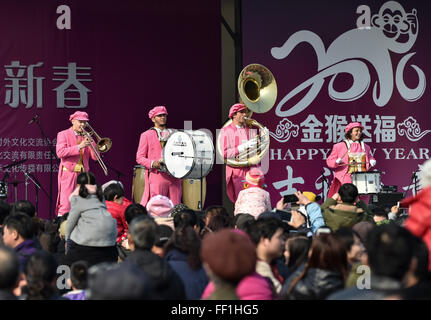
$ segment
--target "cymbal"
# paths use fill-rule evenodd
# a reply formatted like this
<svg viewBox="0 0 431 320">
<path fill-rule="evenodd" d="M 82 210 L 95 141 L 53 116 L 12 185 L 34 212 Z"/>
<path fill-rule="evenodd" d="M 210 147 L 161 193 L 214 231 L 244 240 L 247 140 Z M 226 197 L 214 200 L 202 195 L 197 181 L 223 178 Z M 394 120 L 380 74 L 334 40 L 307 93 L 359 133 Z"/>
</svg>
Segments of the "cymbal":
<svg viewBox="0 0 431 320">
<path fill-rule="evenodd" d="M 27 161 L 27 159 L 25 159 L 15 162 L 13 162 L 8 165 L 4 167 L 3 168 L 3 169 L 7 169 L 21 164 Z"/>
</svg>

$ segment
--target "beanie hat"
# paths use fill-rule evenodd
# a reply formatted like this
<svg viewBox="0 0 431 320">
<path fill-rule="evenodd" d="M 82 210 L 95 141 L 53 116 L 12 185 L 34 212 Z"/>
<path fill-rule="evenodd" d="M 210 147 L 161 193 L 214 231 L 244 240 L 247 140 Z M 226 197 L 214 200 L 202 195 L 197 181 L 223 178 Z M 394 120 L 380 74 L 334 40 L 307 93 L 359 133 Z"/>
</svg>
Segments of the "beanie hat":
<svg viewBox="0 0 431 320">
<path fill-rule="evenodd" d="M 174 206 L 172 202 L 168 197 L 161 195 L 156 195 L 149 200 L 146 206 L 147 211 L 149 215 L 156 218 L 163 217 L 168 217 L 171 211 Z"/>
<path fill-rule="evenodd" d="M 242 234 L 235 232 L 231 229 L 224 229 L 222 230 L 207 234 L 202 241 L 201 254 L 202 261 L 206 263 L 210 269 L 215 275 L 224 280 L 235 283 L 239 282 L 243 277 L 254 272 L 256 264 L 256 248 L 248 238 Z"/>
</svg>

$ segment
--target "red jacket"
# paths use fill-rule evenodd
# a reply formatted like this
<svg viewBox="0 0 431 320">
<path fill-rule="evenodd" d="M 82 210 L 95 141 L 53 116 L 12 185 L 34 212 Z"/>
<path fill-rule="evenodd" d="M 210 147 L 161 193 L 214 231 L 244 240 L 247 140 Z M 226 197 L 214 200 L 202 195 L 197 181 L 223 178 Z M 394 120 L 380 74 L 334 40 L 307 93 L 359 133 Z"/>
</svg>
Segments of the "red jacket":
<svg viewBox="0 0 431 320">
<path fill-rule="evenodd" d="M 429 254 L 429 263 L 428 268 L 431 272 L 431 186 L 430 186 L 420 191 L 415 197 L 408 198 L 402 202 L 402 207 L 410 206 L 409 211 L 409 215 L 405 223 L 405 226 L 411 233 L 420 238 L 424 241 L 428 248 Z"/>
<path fill-rule="evenodd" d="M 124 198 L 123 204 L 119 204 L 115 202 L 111 201 L 105 201 L 106 203 L 107 209 L 108 211 L 117 222 L 117 237 L 116 242 L 120 244 L 121 242 L 127 238 L 128 230 L 128 226 L 125 219 L 125 211 L 128 206 L 132 203 L 128 199 Z"/>
</svg>

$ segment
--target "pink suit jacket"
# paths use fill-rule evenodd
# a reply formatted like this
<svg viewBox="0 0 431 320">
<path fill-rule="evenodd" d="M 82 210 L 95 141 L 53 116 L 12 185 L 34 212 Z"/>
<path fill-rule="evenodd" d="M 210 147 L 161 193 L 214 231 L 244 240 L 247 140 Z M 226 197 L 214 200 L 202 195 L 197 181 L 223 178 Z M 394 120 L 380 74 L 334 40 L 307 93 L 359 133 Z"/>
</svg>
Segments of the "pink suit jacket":
<svg viewBox="0 0 431 320">
<path fill-rule="evenodd" d="M 74 190 L 76 186 L 76 181 L 77 173 L 74 173 L 73 170 L 78 162 L 80 157 L 79 147 L 78 146 L 76 136 L 72 127 L 62 131 L 57 134 L 56 153 L 61 160 L 58 173 L 58 192 L 56 213 L 61 215 L 67 213 L 70 207 L 69 200 L 69 196 Z M 90 171 L 89 160 L 90 156 L 95 161 L 96 157 L 90 147 L 85 147 L 83 154 L 83 164 L 86 172 Z M 63 167 L 67 168 L 67 172 L 63 170 Z M 95 147 L 95 143 L 93 140 L 93 144 Z"/>
<path fill-rule="evenodd" d="M 238 146 L 243 143 L 239 134 L 238 133 L 238 129 L 233 122 L 231 124 L 221 129 L 220 133 L 220 137 L 222 145 L 223 155 L 224 159 L 233 159 L 239 154 L 238 150 Z M 233 203 L 235 203 L 238 197 L 239 191 L 243 189 L 244 182 L 241 181 L 245 179 L 246 174 L 250 168 L 248 167 L 241 167 L 237 168 L 226 165 L 226 188 L 228 196 Z M 245 127 L 246 135 L 248 139 L 252 138 L 250 130 L 248 127 Z"/>
<path fill-rule="evenodd" d="M 348 172 L 348 150 L 345 142 L 343 141 L 334 145 L 332 150 L 326 161 L 328 167 L 334 170 L 334 179 L 330 189 L 327 196 L 329 199 L 333 195 L 338 192 L 338 188 L 345 183 L 351 183 L 351 176 Z M 364 144 L 365 148 L 366 158 L 366 170 L 368 171 L 370 167 L 369 160 L 376 160 L 372 156 L 370 152 L 370 147 L 366 144 Z M 342 158 L 342 162 L 340 166 L 336 162 L 337 158 Z"/>
<path fill-rule="evenodd" d="M 178 192 L 181 199 L 181 180 L 170 176 L 168 173 L 159 171 L 151 167 L 152 162 L 162 159 L 162 149 L 156 130 L 150 129 L 141 134 L 138 148 L 136 156 L 136 162 L 146 168 L 145 175 L 145 187 L 143 196 L 140 204 L 145 207 L 150 198 L 150 188 L 159 189 L 159 185 L 166 182 L 168 180 L 179 186 L 173 189 L 177 189 L 175 195 L 171 195 L 163 194 L 168 197 L 173 201 L 178 202 L 178 200 L 172 198 L 178 198 Z M 150 181 L 149 173 L 157 173 L 152 176 Z"/>
</svg>

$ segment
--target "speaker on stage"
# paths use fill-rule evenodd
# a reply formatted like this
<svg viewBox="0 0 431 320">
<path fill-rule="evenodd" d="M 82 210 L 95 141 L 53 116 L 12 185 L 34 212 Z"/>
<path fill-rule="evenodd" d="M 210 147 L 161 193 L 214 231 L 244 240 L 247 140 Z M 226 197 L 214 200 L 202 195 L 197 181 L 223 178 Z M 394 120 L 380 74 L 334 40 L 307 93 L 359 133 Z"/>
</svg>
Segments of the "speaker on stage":
<svg viewBox="0 0 431 320">
<path fill-rule="evenodd" d="M 399 192 L 394 192 L 392 193 L 384 193 L 372 194 L 370 198 L 369 204 L 378 206 L 383 207 L 386 209 L 389 208 L 389 212 L 391 207 L 397 205 L 397 202 L 401 201 L 403 198 L 403 193 Z"/>
</svg>

